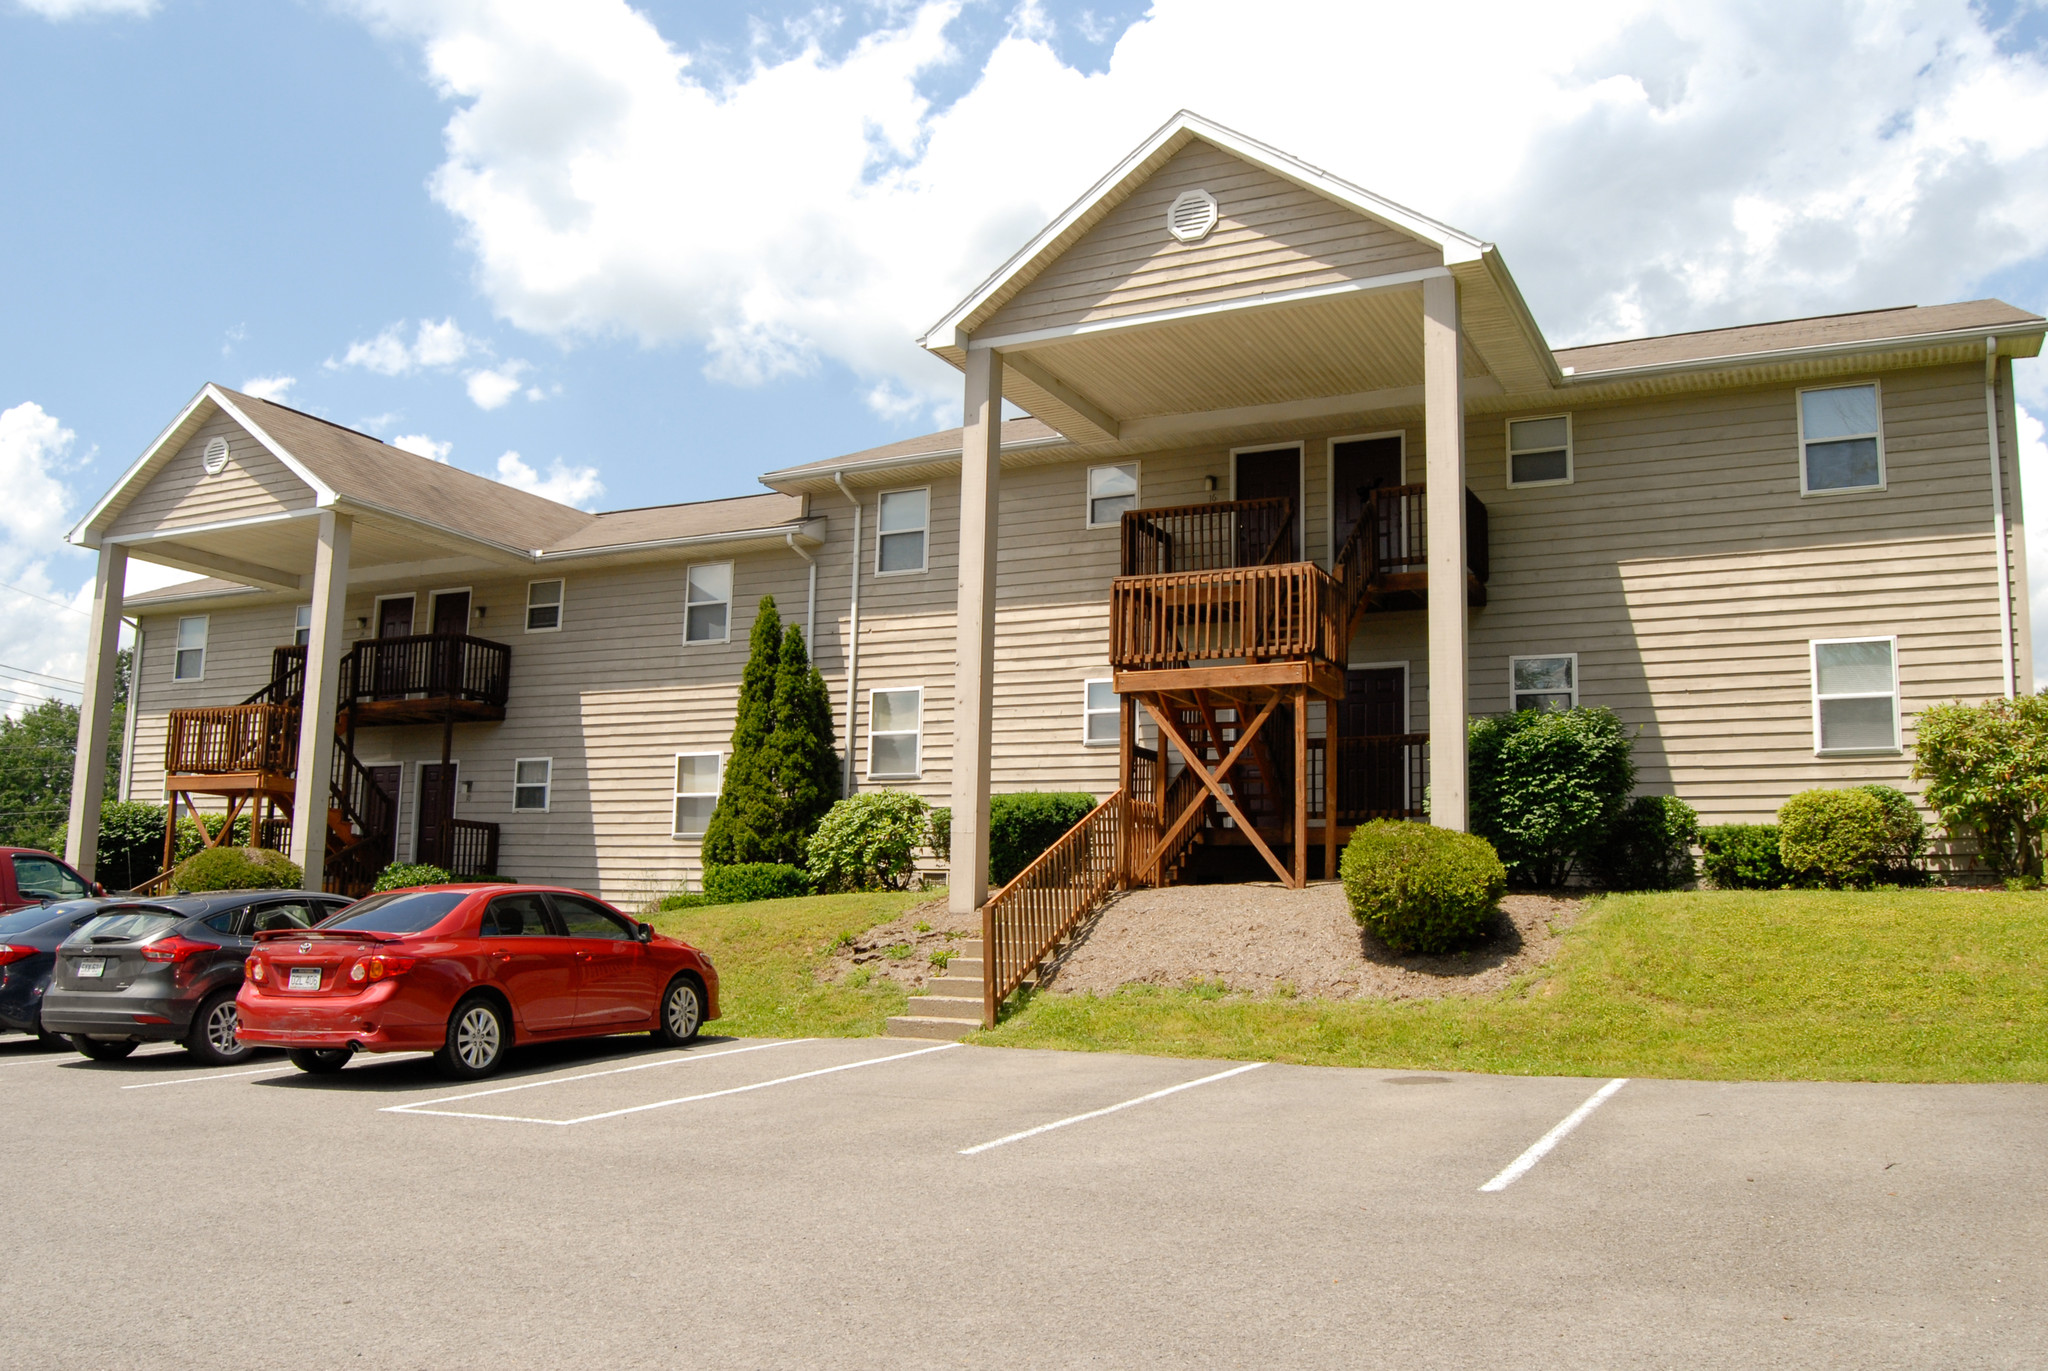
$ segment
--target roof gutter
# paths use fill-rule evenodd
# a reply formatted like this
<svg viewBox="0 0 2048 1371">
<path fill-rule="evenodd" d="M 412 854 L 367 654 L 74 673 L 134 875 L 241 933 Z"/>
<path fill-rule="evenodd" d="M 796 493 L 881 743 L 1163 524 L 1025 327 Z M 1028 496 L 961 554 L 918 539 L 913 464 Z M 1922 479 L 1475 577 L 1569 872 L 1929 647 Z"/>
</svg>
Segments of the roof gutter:
<svg viewBox="0 0 2048 1371">
<path fill-rule="evenodd" d="M 1562 384 L 1565 388 L 1584 387 L 1692 371 L 1723 370 L 1738 366 L 1901 351 L 1947 344 L 1969 343 L 1982 339 L 1995 346 L 2000 328 L 2010 336 L 2015 326 L 2008 324 L 1942 332 L 1755 352 L 1736 353 L 1597 371 L 1565 373 Z M 2048 321 L 2040 321 L 2042 327 L 2022 329 L 2029 334 L 2048 330 Z"/>
<path fill-rule="evenodd" d="M 858 668 L 861 538 L 862 506 L 845 482 L 843 471 L 834 471 L 831 480 L 853 505 L 854 517 L 851 568 L 851 596 L 847 659 L 847 713 L 845 763 L 842 776 L 842 798 L 850 797 L 852 792 L 856 739 L 856 715 Z"/>
<path fill-rule="evenodd" d="M 810 552 L 797 544 L 792 530 L 784 536 L 789 549 L 804 559 L 808 565 L 808 577 L 805 640 L 806 650 L 815 656 L 815 607 L 817 576 L 817 562 Z"/>
<path fill-rule="evenodd" d="M 655 539 L 556 551 L 536 549 L 520 554 L 537 563 L 545 563 L 634 552 L 718 546 L 735 542 L 774 539 L 779 533 L 794 548 L 797 537 L 823 541 L 802 527 L 816 521 L 805 519 L 792 529 L 788 524 L 662 539 Z"/>
</svg>

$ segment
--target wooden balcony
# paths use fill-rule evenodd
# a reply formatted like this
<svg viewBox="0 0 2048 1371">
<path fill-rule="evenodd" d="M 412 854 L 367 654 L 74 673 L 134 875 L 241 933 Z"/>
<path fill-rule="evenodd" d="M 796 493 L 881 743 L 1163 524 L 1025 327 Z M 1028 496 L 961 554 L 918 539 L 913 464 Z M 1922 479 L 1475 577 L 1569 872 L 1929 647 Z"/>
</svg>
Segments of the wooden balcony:
<svg viewBox="0 0 2048 1371">
<path fill-rule="evenodd" d="M 290 796 L 294 789 L 300 736 L 300 710 L 297 704 L 249 703 L 234 706 L 172 710 L 169 715 L 165 757 L 168 790 L 204 794 Z"/>
<path fill-rule="evenodd" d="M 509 693 L 509 645 L 464 635 L 418 634 L 360 641 L 342 660 L 340 674 L 340 722 L 344 729 L 378 725 L 494 721 L 503 721 Z"/>
<path fill-rule="evenodd" d="M 1343 587 L 1315 563 L 1291 562 L 1282 564 L 1119 577 L 1112 582 L 1110 658 L 1118 692 L 1254 686 L 1308 685 L 1327 697 L 1341 697 L 1348 640 Z"/>
</svg>

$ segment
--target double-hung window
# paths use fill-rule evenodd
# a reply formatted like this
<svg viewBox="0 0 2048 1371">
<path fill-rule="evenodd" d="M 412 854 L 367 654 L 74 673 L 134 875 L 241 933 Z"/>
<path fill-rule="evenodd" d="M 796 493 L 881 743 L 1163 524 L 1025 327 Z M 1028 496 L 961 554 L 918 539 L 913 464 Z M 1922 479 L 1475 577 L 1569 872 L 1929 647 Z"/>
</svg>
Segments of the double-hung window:
<svg viewBox="0 0 2048 1371">
<path fill-rule="evenodd" d="M 921 687 L 872 690 L 870 696 L 868 775 L 872 779 L 914 779 L 920 775 L 921 711 Z"/>
<path fill-rule="evenodd" d="M 727 562 L 692 566 L 687 569 L 686 642 L 721 643 L 728 640 L 730 603 L 732 591 L 732 563 Z"/>
<path fill-rule="evenodd" d="M 1817 641 L 1811 643 L 1815 747 L 1818 753 L 1896 752 L 1899 748 L 1898 699 L 1894 637 Z"/>
<path fill-rule="evenodd" d="M 1113 690 L 1113 679 L 1094 679 L 1084 682 L 1084 729 L 1083 740 L 1086 745 L 1116 745 L 1120 740 L 1119 699 Z"/>
<path fill-rule="evenodd" d="M 179 618 L 173 680 L 182 682 L 203 680 L 209 620 L 209 616 L 202 615 Z"/>
<path fill-rule="evenodd" d="M 878 501 L 876 570 L 878 574 L 897 572 L 921 572 L 927 568 L 927 537 L 929 518 L 929 489 L 883 492 Z"/>
<path fill-rule="evenodd" d="M 308 646 L 310 639 L 310 631 L 312 615 L 312 605 L 296 606 L 293 643 L 298 646 Z"/>
<path fill-rule="evenodd" d="M 1802 464 L 1802 494 L 1815 494 L 1884 489 L 1885 477 L 1878 385 L 1869 383 L 1799 391 L 1799 430 Z"/>
<path fill-rule="evenodd" d="M 718 752 L 676 754 L 673 834 L 677 837 L 701 837 L 707 829 L 719 796 L 722 777 L 722 754 Z"/>
<path fill-rule="evenodd" d="M 1508 486 L 1513 487 L 1570 483 L 1573 477 L 1570 415 L 1555 415 L 1543 417 L 1509 421 L 1507 425 L 1507 446 Z"/>
<path fill-rule="evenodd" d="M 1512 710 L 1564 710 L 1576 707 L 1578 700 L 1578 670 L 1577 653 L 1566 654 L 1515 656 L 1510 658 Z"/>
<path fill-rule="evenodd" d="M 1137 508 L 1139 469 L 1137 462 L 1091 467 L 1087 473 L 1087 528 L 1119 525 L 1123 512 Z"/>
<path fill-rule="evenodd" d="M 546 812 L 550 809 L 550 801 L 552 762 L 550 758 L 531 758 L 515 760 L 514 811 Z"/>
<path fill-rule="evenodd" d="M 560 628 L 564 596 L 564 581 L 560 579 L 529 582 L 526 608 L 525 631 L 529 633 L 555 631 Z"/>
</svg>

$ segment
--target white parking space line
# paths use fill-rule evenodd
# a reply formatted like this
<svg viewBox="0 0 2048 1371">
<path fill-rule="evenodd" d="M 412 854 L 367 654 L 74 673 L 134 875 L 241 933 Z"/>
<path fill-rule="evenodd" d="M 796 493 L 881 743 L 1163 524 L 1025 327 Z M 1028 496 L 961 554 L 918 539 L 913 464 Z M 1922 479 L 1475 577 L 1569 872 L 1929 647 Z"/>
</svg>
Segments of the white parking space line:
<svg viewBox="0 0 2048 1371">
<path fill-rule="evenodd" d="M 1574 1130 L 1597 1109 L 1629 1082 L 1627 1078 L 1618 1078 L 1608 1082 L 1498 1174 L 1479 1188 L 1481 1192 L 1498 1192 L 1504 1190 L 1529 1171 L 1565 1137 Z"/>
<path fill-rule="evenodd" d="M 1050 1131 L 1097 1118 L 1177 1093 L 1259 1069 L 1269 1063 L 1255 1062 L 1202 1078 L 1169 1087 L 1103 1108 L 1045 1124 L 985 1143 L 959 1150 L 959 1155 L 969 1156 L 1033 1137 Z"/>
<path fill-rule="evenodd" d="M 0 1069 L 11 1067 L 44 1066 L 71 1064 L 87 1060 L 73 1049 L 60 1052 L 53 1051 L 34 1058 L 8 1062 L 0 1062 Z M 170 1044 L 154 1051 L 139 1051 L 122 1060 L 133 1061 L 171 1055 L 185 1050 L 181 1044 Z"/>
<path fill-rule="evenodd" d="M 949 1042 L 930 1047 L 803 1072 L 756 1083 L 616 1109 L 569 1119 L 552 1119 L 524 1116 L 512 1116 L 431 1108 L 433 1104 L 457 1102 L 476 1096 L 387 1107 L 381 1112 L 390 1112 L 568 1127 L 658 1109 L 730 1096 L 957 1048 L 962 1044 Z M 587 1077 L 571 1077 L 559 1082 L 535 1082 L 534 1085 L 562 1083 Z M 710 1056 L 733 1055 L 756 1048 L 734 1050 Z M 760 1046 L 793 1045 L 778 1043 Z"/>
<path fill-rule="evenodd" d="M 132 1090 L 234 1079 L 291 1072 L 298 1069 L 288 1064 L 283 1066 L 274 1066 L 243 1071 L 207 1074 L 151 1081 L 121 1086 L 122 1090 Z"/>
<path fill-rule="evenodd" d="M 381 1112 L 426 1112 L 436 1105 L 452 1103 L 666 1066 L 682 1065 L 779 1047 L 794 1046 L 814 1039 L 772 1041 L 718 1052 L 669 1056 L 658 1060 L 564 1077 L 554 1077 L 384 1108 Z"/>
</svg>

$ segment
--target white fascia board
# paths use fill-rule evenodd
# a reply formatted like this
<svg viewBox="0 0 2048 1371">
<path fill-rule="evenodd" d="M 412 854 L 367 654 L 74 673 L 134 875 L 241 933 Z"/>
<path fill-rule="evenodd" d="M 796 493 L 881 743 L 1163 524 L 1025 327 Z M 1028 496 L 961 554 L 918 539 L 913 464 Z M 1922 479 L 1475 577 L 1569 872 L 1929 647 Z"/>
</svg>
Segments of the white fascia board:
<svg viewBox="0 0 2048 1371">
<path fill-rule="evenodd" d="M 960 460 L 963 449 L 956 446 L 862 461 L 851 461 L 826 467 L 810 467 L 770 472 L 758 478 L 773 489 L 784 489 L 775 482 L 791 483 L 816 481 L 829 484 L 835 476 L 882 473 L 899 469 Z M 1029 452 L 1049 447 L 1078 446 L 1063 435 L 1001 444 L 1002 454 Z"/>
<path fill-rule="evenodd" d="M 456 529 L 422 518 L 415 514 L 354 497 L 334 496 L 330 506 L 336 513 L 353 515 L 366 512 L 431 531 L 440 538 L 481 552 L 484 556 L 512 562 L 525 562 L 531 559 L 532 551 Z"/>
<path fill-rule="evenodd" d="M 1011 278 L 1111 194 L 1124 186 L 1144 163 L 1170 143 L 1200 137 L 1253 164 L 1441 248 L 1447 266 L 1476 260 L 1491 246 L 1463 232 L 1379 196 L 1279 150 L 1182 109 L 1034 237 L 917 340 L 926 349 L 967 346 L 959 326 Z"/>
<path fill-rule="evenodd" d="M 825 519 L 811 518 L 772 526 L 662 539 L 653 539 L 558 551 L 534 550 L 530 556 L 538 564 L 666 549 L 684 550 L 714 547 L 741 542 L 775 540 L 779 545 L 786 536 L 793 536 L 798 543 L 811 547 L 823 546 Z"/>
<path fill-rule="evenodd" d="M 2039 326 L 2019 326 L 2009 323 L 1938 332 L 1719 355 L 1596 371 L 1577 371 L 1562 378 L 1561 388 L 1583 387 L 1684 372 L 1721 370 L 1752 365 L 1902 351 L 2040 332 Z"/>
<path fill-rule="evenodd" d="M 318 506 L 196 525 L 186 525 L 143 533 L 101 538 L 104 544 L 126 546 L 139 555 L 146 555 L 143 550 L 154 542 L 184 540 L 196 535 L 230 531 L 284 523 L 317 516 L 321 511 Z"/>
</svg>

